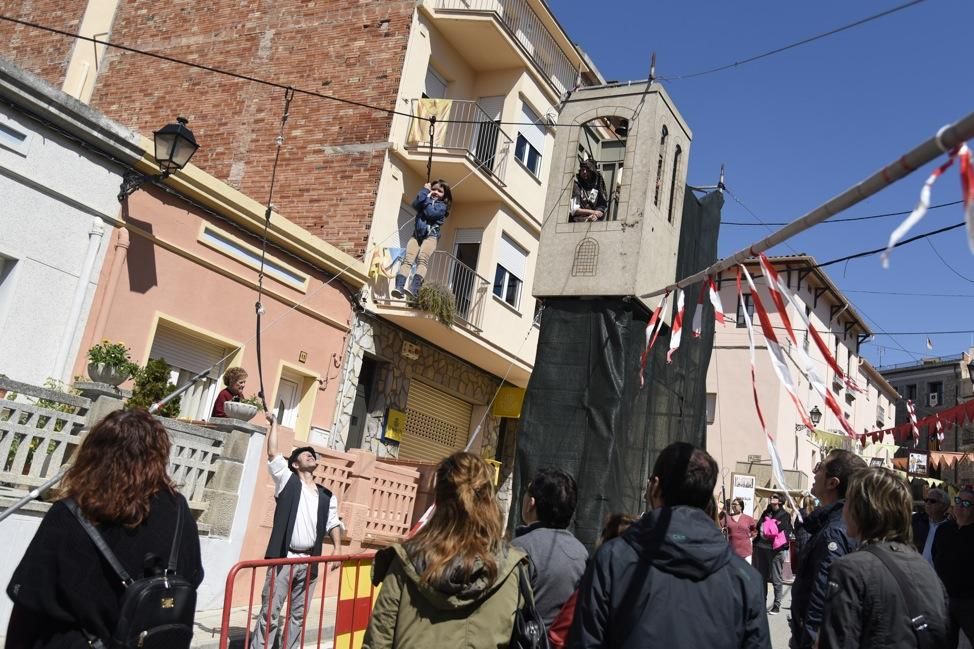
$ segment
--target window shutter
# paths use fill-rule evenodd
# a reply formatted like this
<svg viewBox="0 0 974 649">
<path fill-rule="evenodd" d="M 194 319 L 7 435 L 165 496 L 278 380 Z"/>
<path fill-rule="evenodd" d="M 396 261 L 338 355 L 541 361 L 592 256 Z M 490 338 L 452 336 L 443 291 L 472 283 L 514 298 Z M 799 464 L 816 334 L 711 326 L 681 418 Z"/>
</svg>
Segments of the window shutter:
<svg viewBox="0 0 974 649">
<path fill-rule="evenodd" d="M 538 117 L 526 104 L 522 104 L 522 110 L 520 120 L 523 124 L 518 127 L 519 131 L 525 138 L 539 153 L 543 155 L 544 149 L 545 129 L 537 124 L 541 121 Z"/>
<path fill-rule="evenodd" d="M 498 263 L 514 276 L 523 281 L 526 279 L 526 261 L 528 253 L 505 234 L 502 234 L 498 259 Z"/>
<path fill-rule="evenodd" d="M 472 414 L 472 405 L 422 382 L 411 380 L 407 396 L 406 423 L 399 450 L 398 459 L 436 463 L 456 451 L 464 448 L 469 437 Z"/>
<path fill-rule="evenodd" d="M 457 229 L 455 233 L 454 244 L 477 244 L 481 243 L 482 239 L 483 230 L 472 228 L 466 228 L 462 229 Z"/>
<path fill-rule="evenodd" d="M 219 361 L 225 355 L 226 351 L 223 347 L 201 337 L 174 329 L 160 323 L 157 329 L 149 355 L 151 359 L 164 358 L 170 367 L 188 371 L 194 375 L 205 370 Z M 222 366 L 218 366 L 211 374 L 211 378 L 219 380 L 219 373 L 222 373 Z"/>
</svg>

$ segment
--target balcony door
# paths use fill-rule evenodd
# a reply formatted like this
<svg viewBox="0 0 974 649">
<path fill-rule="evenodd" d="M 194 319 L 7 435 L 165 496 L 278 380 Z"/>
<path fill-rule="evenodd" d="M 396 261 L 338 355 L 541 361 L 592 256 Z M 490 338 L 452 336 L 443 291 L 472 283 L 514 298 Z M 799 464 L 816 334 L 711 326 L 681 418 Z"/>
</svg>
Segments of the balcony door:
<svg viewBox="0 0 974 649">
<path fill-rule="evenodd" d="M 479 229 L 458 229 L 455 234 L 454 249 L 454 255 L 459 262 L 455 264 L 450 279 L 450 285 L 456 301 L 457 313 L 464 319 L 470 321 L 469 317 L 472 305 L 476 301 L 475 288 L 477 286 L 476 273 L 483 231 Z"/>
<path fill-rule="evenodd" d="M 471 149 L 477 162 L 488 172 L 493 173 L 498 167 L 497 162 L 499 133 L 500 129 L 499 124 L 503 107 L 504 96 L 493 96 L 491 97 L 482 97 L 477 100 L 477 105 L 481 109 L 480 116 L 482 120 L 473 134 L 474 139 Z"/>
</svg>

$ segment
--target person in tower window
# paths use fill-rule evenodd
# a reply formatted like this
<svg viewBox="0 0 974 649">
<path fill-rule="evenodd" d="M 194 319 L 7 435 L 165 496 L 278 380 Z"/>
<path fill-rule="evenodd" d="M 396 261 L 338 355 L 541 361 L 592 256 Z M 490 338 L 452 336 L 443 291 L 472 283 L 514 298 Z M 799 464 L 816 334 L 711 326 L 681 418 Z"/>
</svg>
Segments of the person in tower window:
<svg viewBox="0 0 974 649">
<path fill-rule="evenodd" d="M 312 557 L 321 556 L 324 538 L 329 537 L 333 546 L 332 555 L 339 552 L 343 527 L 338 517 L 338 502 L 330 491 L 314 481 L 313 473 L 318 464 L 315 450 L 310 446 L 295 448 L 287 459 L 279 451 L 275 415 L 266 414 L 268 423 L 267 448 L 268 468 L 275 485 L 275 509 L 271 534 L 265 555 L 265 559 Z M 267 646 L 295 649 L 303 644 L 305 592 L 313 592 L 319 564 L 299 565 L 268 567 L 262 594 L 262 603 L 251 645 L 254 649 L 263 649 Z M 279 621 L 280 611 L 290 596 L 289 617 L 280 642 L 275 638 L 283 626 Z"/>
<path fill-rule="evenodd" d="M 574 222 L 589 222 L 605 220 L 608 207 L 607 193 L 604 180 L 594 160 L 590 158 L 582 162 L 574 181 L 569 210 L 570 220 Z"/>
</svg>

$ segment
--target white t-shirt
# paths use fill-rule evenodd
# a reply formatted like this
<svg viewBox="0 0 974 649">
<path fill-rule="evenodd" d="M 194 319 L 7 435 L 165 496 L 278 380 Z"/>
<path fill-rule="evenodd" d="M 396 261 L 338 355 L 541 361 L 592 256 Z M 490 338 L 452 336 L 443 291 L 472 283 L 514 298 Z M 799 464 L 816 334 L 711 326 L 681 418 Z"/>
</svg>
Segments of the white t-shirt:
<svg viewBox="0 0 974 649">
<path fill-rule="evenodd" d="M 937 530 L 946 520 L 945 518 L 944 521 L 937 523 L 933 521 L 929 521 L 929 530 L 927 535 L 922 553 L 923 558 L 927 560 L 933 566 L 932 548 Z"/>
<path fill-rule="evenodd" d="M 301 481 L 301 492 L 297 514 L 292 535 L 289 544 L 289 549 L 302 551 L 306 553 L 312 549 L 316 541 L 317 525 L 318 501 L 319 495 L 315 485 L 308 485 Z M 292 474 L 286 459 L 281 455 L 277 455 L 268 462 L 268 468 L 275 483 L 275 497 L 279 496 Z M 338 506 L 337 499 L 334 495 L 330 498 L 326 534 L 336 527 L 340 527 L 344 531 L 344 526 L 338 517 Z M 289 550 L 288 557 L 297 556 L 295 552 Z"/>
</svg>

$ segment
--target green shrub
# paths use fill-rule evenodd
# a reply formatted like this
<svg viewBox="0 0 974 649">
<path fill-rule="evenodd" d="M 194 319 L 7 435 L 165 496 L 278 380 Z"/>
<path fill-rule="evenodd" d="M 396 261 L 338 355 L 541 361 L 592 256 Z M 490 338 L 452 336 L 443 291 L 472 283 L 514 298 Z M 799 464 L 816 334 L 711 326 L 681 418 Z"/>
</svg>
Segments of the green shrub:
<svg viewBox="0 0 974 649">
<path fill-rule="evenodd" d="M 417 304 L 420 309 L 434 316 L 443 323 L 449 326 L 453 324 L 457 310 L 454 296 L 448 286 L 433 282 L 426 282 L 421 286 Z"/>
<path fill-rule="evenodd" d="M 175 385 L 169 382 L 170 368 L 163 358 L 149 360 L 145 367 L 137 370 L 135 374 L 135 384 L 131 396 L 126 402 L 126 407 L 131 408 L 137 407 L 146 409 L 177 389 Z M 166 417 L 175 417 L 179 415 L 181 398 L 177 397 L 161 408 L 157 414 Z"/>
</svg>

